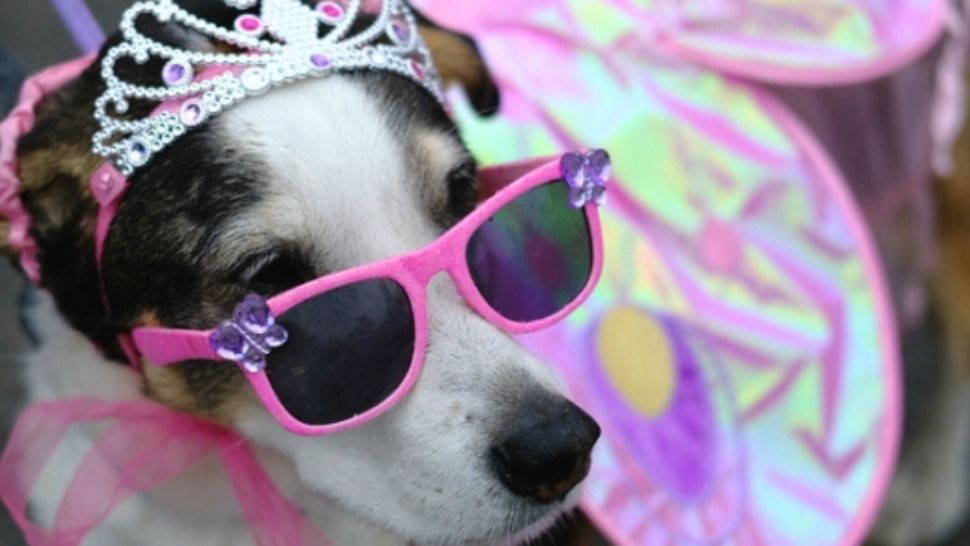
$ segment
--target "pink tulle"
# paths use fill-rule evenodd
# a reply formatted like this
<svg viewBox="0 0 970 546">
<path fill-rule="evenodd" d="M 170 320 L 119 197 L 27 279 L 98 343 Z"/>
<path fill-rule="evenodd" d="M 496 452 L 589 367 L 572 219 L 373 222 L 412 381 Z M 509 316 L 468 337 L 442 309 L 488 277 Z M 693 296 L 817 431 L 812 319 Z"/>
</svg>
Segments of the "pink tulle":
<svg viewBox="0 0 970 546">
<path fill-rule="evenodd" d="M 179 476 L 207 457 L 218 456 L 224 465 L 241 511 L 252 531 L 255 542 L 261 546 L 280 546 L 327 545 L 331 544 L 314 525 L 303 517 L 297 507 L 279 491 L 258 460 L 247 442 L 229 430 L 193 418 L 148 401 L 107 402 L 93 399 L 77 399 L 32 405 L 19 419 L 0 461 L 0 496 L 31 546 L 76 546 L 127 498 L 160 486 Z M 60 503 L 53 528 L 45 530 L 27 518 L 28 500 L 31 491 L 51 457 L 71 427 L 91 424 L 108 425 L 89 453 L 85 454 Z"/>
<path fill-rule="evenodd" d="M 30 219 L 20 200 L 20 183 L 17 170 L 17 143 L 20 137 L 30 131 L 34 125 L 36 109 L 44 97 L 60 88 L 80 75 L 93 61 L 94 56 L 90 56 L 49 68 L 28 79 L 23 86 L 18 104 L 7 118 L 0 125 L 0 218 L 6 218 L 10 223 L 10 231 L 8 241 L 12 249 L 19 253 L 21 266 L 28 277 L 35 284 L 40 283 L 40 272 L 37 260 L 37 248 L 29 233 Z"/>
<path fill-rule="evenodd" d="M 966 119 L 966 110 L 965 106 L 966 88 L 964 77 L 967 58 L 970 47 L 970 24 L 967 19 L 970 15 L 970 0 L 961 0 L 959 7 L 950 3 L 947 21 L 948 39 L 945 43 L 937 72 L 937 95 L 934 105 L 932 124 L 933 136 L 933 167 L 936 173 L 942 176 L 952 175 L 953 165 L 952 155 L 955 145 Z"/>
</svg>

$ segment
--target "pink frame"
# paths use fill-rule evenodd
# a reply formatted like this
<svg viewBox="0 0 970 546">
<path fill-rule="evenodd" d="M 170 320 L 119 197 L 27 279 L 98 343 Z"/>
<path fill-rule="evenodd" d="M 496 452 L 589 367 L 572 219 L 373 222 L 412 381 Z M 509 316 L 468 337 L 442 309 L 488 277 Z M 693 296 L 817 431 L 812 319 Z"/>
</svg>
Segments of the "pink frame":
<svg viewBox="0 0 970 546">
<path fill-rule="evenodd" d="M 533 188 L 552 181 L 562 180 L 558 156 L 484 169 L 481 174 L 483 196 L 488 197 L 478 208 L 430 245 L 411 253 L 327 275 L 276 295 L 267 301 L 271 311 L 277 317 L 310 298 L 341 286 L 368 279 L 381 278 L 394 280 L 405 290 L 411 305 L 415 322 L 415 350 L 408 372 L 400 386 L 381 404 L 348 420 L 326 425 L 309 425 L 296 420 L 284 407 L 275 394 L 265 371 L 253 373 L 243 370 L 261 401 L 281 426 L 294 433 L 302 435 L 320 435 L 338 432 L 361 425 L 380 415 L 402 399 L 413 387 L 423 367 L 427 337 L 426 287 L 432 278 L 442 271 L 447 272 L 465 301 L 486 320 L 510 333 L 524 333 L 542 329 L 564 318 L 585 301 L 597 283 L 603 268 L 602 232 L 596 203 L 584 205 L 593 249 L 593 263 L 590 278 L 581 293 L 559 312 L 545 319 L 524 323 L 508 320 L 491 308 L 476 288 L 467 265 L 465 249 L 473 233 L 502 207 Z M 210 360 L 226 362 L 211 349 L 208 339 L 214 330 L 204 331 L 153 328 L 138 328 L 133 331 L 135 346 L 152 365 L 163 366 L 188 360 Z M 564 200 L 563 207 L 571 206 Z"/>
</svg>

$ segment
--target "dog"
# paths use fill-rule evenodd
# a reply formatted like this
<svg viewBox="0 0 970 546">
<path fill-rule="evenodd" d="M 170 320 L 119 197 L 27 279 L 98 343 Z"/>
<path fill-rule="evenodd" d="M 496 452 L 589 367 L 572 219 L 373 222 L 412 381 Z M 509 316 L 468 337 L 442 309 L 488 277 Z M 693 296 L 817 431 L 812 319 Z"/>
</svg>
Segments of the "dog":
<svg viewBox="0 0 970 546">
<path fill-rule="evenodd" d="M 428 290 L 429 338 L 424 370 L 412 392 L 387 413 L 355 429 L 322 437 L 301 437 L 285 431 L 269 416 L 236 366 L 189 361 L 163 369 L 141 362 L 142 379 L 126 368 L 117 335 L 143 325 L 204 329 L 219 323 L 247 292 L 270 296 L 320 276 L 425 247 L 474 208 L 478 198 L 476 164 L 442 105 L 417 84 L 390 72 L 358 71 L 288 85 L 236 106 L 176 141 L 136 174 L 112 226 L 103 257 L 103 282 L 111 313 L 102 302 L 94 239 L 97 206 L 87 183 L 102 159 L 91 151 L 93 103 L 104 90 L 97 63 L 42 104 L 35 128 L 18 143 L 22 201 L 31 218 L 45 292 L 27 310 L 29 324 L 42 343 L 26 364 L 26 381 L 32 402 L 86 396 L 107 399 L 151 398 L 173 409 L 233 428 L 255 445 L 281 486 L 337 545 L 472 544 L 518 544 L 539 536 L 576 505 L 599 429 L 593 420 L 569 401 L 549 368 L 466 306 L 447 277 L 435 278 Z M 212 468 L 202 466 L 155 494 L 126 503 L 88 539 L 97 545 L 244 544 L 252 541 L 244 521 L 226 511 L 231 493 L 214 484 Z M 462 86 L 474 108 L 484 115 L 497 111 L 499 95 L 474 41 L 419 16 L 420 28 L 444 80 Z M 171 23 L 148 29 L 155 38 L 177 46 L 223 51 L 228 47 Z M 95 436 L 75 433 L 51 465 L 65 474 L 44 478 L 59 484 L 92 444 Z M 186 0 L 180 5 L 208 20 L 231 27 L 234 12 L 217 0 Z M 120 66 L 129 81 L 159 83 L 160 61 Z M 495 450 L 511 441 L 538 448 L 521 450 L 514 464 L 498 468 Z M 55 498 L 32 498 L 32 514 L 42 523 L 55 516 Z M 147 115 L 152 105 L 133 105 L 132 115 Z M 10 228 L 0 222 L 0 241 Z M 101 55 L 120 39 L 111 37 Z"/>
</svg>

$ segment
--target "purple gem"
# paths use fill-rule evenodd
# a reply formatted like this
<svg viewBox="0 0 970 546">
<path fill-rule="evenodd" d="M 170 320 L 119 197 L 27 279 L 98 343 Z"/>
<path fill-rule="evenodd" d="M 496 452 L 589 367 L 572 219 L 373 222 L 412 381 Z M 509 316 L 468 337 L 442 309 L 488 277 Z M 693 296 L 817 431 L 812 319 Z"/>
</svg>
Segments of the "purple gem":
<svg viewBox="0 0 970 546">
<path fill-rule="evenodd" d="M 253 294 L 249 294 L 236 308 L 234 314 L 234 319 L 237 324 L 242 327 L 248 332 L 255 334 L 265 334 L 269 328 L 275 324 L 275 320 L 271 313 L 269 308 L 265 301 L 260 296 Z"/>
<path fill-rule="evenodd" d="M 180 86 L 189 83 L 194 77 L 194 71 L 190 63 L 183 59 L 171 59 L 163 69 L 163 79 L 167 86 Z"/>
<path fill-rule="evenodd" d="M 276 348 L 285 344 L 288 340 L 288 331 L 277 323 L 268 329 L 263 339 L 270 348 Z"/>
<path fill-rule="evenodd" d="M 400 44 L 406 44 L 410 41 L 411 35 L 411 30 L 406 20 L 402 17 L 396 17 L 391 22 L 388 29 L 391 39 Z"/>
<path fill-rule="evenodd" d="M 585 183 L 585 175 L 583 167 L 584 162 L 584 158 L 582 154 L 577 152 L 570 152 L 563 155 L 560 163 L 561 173 L 564 179 L 571 188 L 581 188 Z"/>
<path fill-rule="evenodd" d="M 195 127 L 201 124 L 205 119 L 206 115 L 206 111 L 205 107 L 201 101 L 197 99 L 192 99 L 183 104 L 180 113 L 180 119 L 187 127 Z"/>
<path fill-rule="evenodd" d="M 321 53 L 315 53 L 310 56 L 310 61 L 313 67 L 319 70 L 326 70 L 332 66 L 332 60 L 328 56 Z"/>
<path fill-rule="evenodd" d="M 252 348 L 243 333 L 231 324 L 224 324 L 217 329 L 209 338 L 210 347 L 222 358 L 228 360 L 238 361 L 242 359 L 250 352 Z"/>
<path fill-rule="evenodd" d="M 604 186 L 612 175 L 612 168 L 611 159 L 608 153 L 602 149 L 596 149 L 587 154 L 587 176 L 598 186 Z"/>
<path fill-rule="evenodd" d="M 590 185 L 580 188 L 569 188 L 569 199 L 572 207 L 578 209 L 583 207 L 587 204 L 593 202 L 601 205 L 605 203 L 606 192 L 605 187 L 592 185 Z"/>
<path fill-rule="evenodd" d="M 561 175 L 570 188 L 569 196 L 571 207 L 580 208 L 591 202 L 604 205 L 606 197 L 606 185 L 612 173 L 611 161 L 608 153 L 601 149 L 596 149 L 587 153 L 577 152 L 572 152 L 564 154 L 561 160 L 560 167 Z"/>
<path fill-rule="evenodd" d="M 253 350 L 248 353 L 239 363 L 250 373 L 257 373 L 265 369 L 267 363 L 265 355 L 259 351 Z"/>
<path fill-rule="evenodd" d="M 133 140 L 129 146 L 126 155 L 127 162 L 136 167 L 141 167 L 147 163 L 151 154 L 148 145 L 143 138 L 138 137 Z"/>
<path fill-rule="evenodd" d="M 264 299 L 258 295 L 250 294 L 234 310 L 233 319 L 222 324 L 210 335 L 209 342 L 212 349 L 223 359 L 234 361 L 251 373 L 257 373 L 265 368 L 267 355 L 274 349 L 284 345 L 288 339 L 288 332 L 284 327 L 275 323 L 275 319 Z"/>
</svg>

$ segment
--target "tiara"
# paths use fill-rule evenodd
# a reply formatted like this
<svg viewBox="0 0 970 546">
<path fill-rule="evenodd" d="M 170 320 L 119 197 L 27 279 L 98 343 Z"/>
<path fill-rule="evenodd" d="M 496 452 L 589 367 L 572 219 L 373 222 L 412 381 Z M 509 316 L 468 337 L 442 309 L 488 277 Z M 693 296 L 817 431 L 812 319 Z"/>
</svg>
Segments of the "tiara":
<svg viewBox="0 0 970 546">
<path fill-rule="evenodd" d="M 136 2 L 124 13 L 120 26 L 123 41 L 109 50 L 103 59 L 101 76 L 107 88 L 96 101 L 94 116 L 100 127 L 93 137 L 93 151 L 109 160 L 124 174 L 128 176 L 181 136 L 217 114 L 250 97 L 262 95 L 270 89 L 309 78 L 322 78 L 335 71 L 366 69 L 390 71 L 412 79 L 443 103 L 441 82 L 412 13 L 404 0 L 382 0 L 374 21 L 355 34 L 350 34 L 363 20 L 362 0 L 324 0 L 312 7 L 297 0 L 222 0 L 228 7 L 241 11 L 230 30 L 185 11 L 175 0 L 149 0 Z M 136 23 L 142 16 L 152 16 L 160 23 L 176 22 L 203 35 L 239 48 L 239 53 L 224 53 L 178 49 L 139 33 Z M 144 86 L 122 80 L 114 68 L 124 57 L 142 65 L 154 56 L 166 61 L 162 70 L 163 86 Z M 124 119 L 131 99 L 163 103 L 151 115 L 142 119 Z"/>
</svg>

